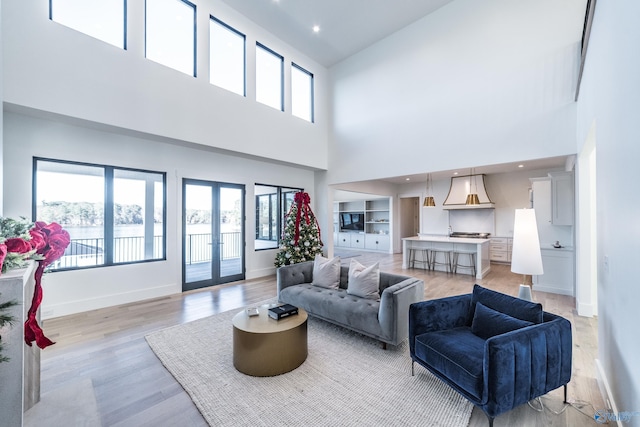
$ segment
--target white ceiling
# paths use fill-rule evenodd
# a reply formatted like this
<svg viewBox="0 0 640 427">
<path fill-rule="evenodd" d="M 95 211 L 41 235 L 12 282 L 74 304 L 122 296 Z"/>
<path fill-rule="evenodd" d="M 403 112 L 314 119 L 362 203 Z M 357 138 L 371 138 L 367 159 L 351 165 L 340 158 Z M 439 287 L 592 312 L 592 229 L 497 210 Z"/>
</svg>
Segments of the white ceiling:
<svg viewBox="0 0 640 427">
<path fill-rule="evenodd" d="M 327 68 L 382 39 L 443 6 L 453 0 L 222 0 L 228 5 L 282 40 Z M 312 32 L 315 25 L 321 27 L 318 33 Z"/>
<path fill-rule="evenodd" d="M 489 175 L 530 170 L 539 170 L 559 168 L 564 168 L 569 160 L 570 156 L 559 156 L 555 157 L 538 159 L 482 166 L 473 168 L 473 174 L 482 174 Z M 406 184 L 414 182 L 426 182 L 427 172 L 424 173 L 400 176 L 381 179 L 381 181 L 389 182 L 395 184 Z M 441 179 L 451 177 L 457 174 L 462 175 L 470 175 L 470 168 L 460 168 L 460 169 L 431 172 L 432 179 Z"/>
</svg>

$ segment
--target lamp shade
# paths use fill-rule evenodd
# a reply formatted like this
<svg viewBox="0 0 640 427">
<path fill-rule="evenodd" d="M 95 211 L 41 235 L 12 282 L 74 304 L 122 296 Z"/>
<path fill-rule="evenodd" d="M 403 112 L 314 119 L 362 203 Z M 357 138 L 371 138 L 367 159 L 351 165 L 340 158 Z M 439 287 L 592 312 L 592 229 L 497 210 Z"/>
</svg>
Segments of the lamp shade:
<svg viewBox="0 0 640 427">
<path fill-rule="evenodd" d="M 435 201 L 433 196 L 426 196 L 423 203 L 423 207 L 435 207 Z"/>
<path fill-rule="evenodd" d="M 535 213 L 535 209 L 515 209 L 515 215 L 511 269 L 512 272 L 525 275 L 539 275 L 543 274 L 543 269 L 538 232 Z"/>
</svg>

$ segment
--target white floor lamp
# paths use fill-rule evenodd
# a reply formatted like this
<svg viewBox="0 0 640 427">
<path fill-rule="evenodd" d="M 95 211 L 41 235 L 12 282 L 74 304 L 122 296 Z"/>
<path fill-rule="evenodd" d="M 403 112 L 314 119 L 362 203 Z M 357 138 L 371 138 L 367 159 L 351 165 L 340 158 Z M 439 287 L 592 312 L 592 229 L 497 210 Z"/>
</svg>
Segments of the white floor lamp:
<svg viewBox="0 0 640 427">
<path fill-rule="evenodd" d="M 543 269 L 537 225 L 534 209 L 516 209 L 515 214 L 511 271 L 515 273 L 523 274 L 523 282 L 520 286 L 518 297 L 529 301 L 533 301 L 532 292 L 532 275 L 539 275 L 543 274 Z"/>
</svg>

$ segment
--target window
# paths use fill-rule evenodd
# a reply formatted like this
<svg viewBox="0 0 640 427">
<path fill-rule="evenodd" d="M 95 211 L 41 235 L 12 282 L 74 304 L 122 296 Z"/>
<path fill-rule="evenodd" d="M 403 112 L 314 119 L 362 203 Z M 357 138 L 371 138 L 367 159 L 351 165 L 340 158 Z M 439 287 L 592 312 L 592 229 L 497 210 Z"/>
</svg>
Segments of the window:
<svg viewBox="0 0 640 427">
<path fill-rule="evenodd" d="M 313 82 L 314 84 L 313 74 L 305 70 L 292 62 L 291 69 L 291 84 L 292 106 L 292 115 L 313 123 L 314 119 L 314 111 L 313 107 L 314 93 Z"/>
<path fill-rule="evenodd" d="M 255 245 L 256 250 L 277 248 L 279 246 L 284 220 L 294 201 L 295 194 L 303 189 L 289 188 L 256 184 L 255 187 L 256 209 L 256 231 L 255 236 L 256 240 Z"/>
<path fill-rule="evenodd" d="M 98 1 L 76 0 L 50 0 L 49 19 L 120 48 L 126 49 L 126 0 L 102 0 Z"/>
<path fill-rule="evenodd" d="M 193 76 L 196 75 L 195 49 L 196 45 L 196 9 L 195 5 L 185 0 L 146 0 L 146 58 Z"/>
<path fill-rule="evenodd" d="M 228 90 L 242 96 L 246 96 L 245 85 L 245 35 L 240 33 L 213 17 L 210 18 L 210 83 Z"/>
<path fill-rule="evenodd" d="M 264 104 L 284 112 L 283 103 L 283 57 L 257 42 L 256 49 L 256 101 Z"/>
<path fill-rule="evenodd" d="M 64 255 L 52 266 L 52 270 L 71 269 L 165 259 L 165 188 L 166 178 L 164 173 L 145 171 L 44 159 L 34 159 L 34 220 L 59 223 L 70 233 L 71 242 Z"/>
</svg>

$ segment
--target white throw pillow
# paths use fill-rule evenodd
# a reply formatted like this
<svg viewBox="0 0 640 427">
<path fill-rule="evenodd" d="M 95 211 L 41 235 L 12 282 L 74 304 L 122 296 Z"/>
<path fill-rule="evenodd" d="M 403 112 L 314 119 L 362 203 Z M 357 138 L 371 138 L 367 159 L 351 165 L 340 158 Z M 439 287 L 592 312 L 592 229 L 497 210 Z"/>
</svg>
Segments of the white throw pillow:
<svg viewBox="0 0 640 427">
<path fill-rule="evenodd" d="M 374 265 L 367 267 L 364 266 L 357 261 L 352 259 L 350 263 L 348 278 L 348 284 L 347 293 L 356 296 L 379 300 L 380 298 L 379 288 L 380 278 L 380 272 L 379 263 L 375 263 Z"/>
<path fill-rule="evenodd" d="M 312 284 L 318 286 L 326 288 L 335 289 L 339 288 L 340 278 L 340 270 L 341 262 L 339 257 L 335 257 L 331 260 L 320 255 L 316 255 L 314 262 Z"/>
</svg>

